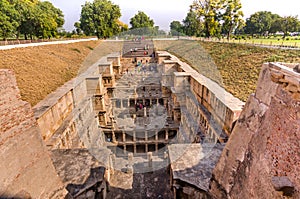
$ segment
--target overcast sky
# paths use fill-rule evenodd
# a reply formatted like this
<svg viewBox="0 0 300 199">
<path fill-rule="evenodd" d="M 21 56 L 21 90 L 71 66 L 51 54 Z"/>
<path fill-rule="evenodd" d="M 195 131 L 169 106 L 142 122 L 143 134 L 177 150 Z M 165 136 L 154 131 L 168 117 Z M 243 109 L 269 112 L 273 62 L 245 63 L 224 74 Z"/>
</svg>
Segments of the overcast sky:
<svg viewBox="0 0 300 199">
<path fill-rule="evenodd" d="M 193 0 L 125 0 L 110 0 L 114 3 L 120 6 L 122 15 L 121 20 L 129 25 L 130 18 L 134 16 L 138 11 L 142 11 L 146 13 L 149 17 L 155 21 L 155 25 L 159 25 L 160 29 L 167 30 L 169 29 L 170 22 L 175 20 L 182 21 L 185 17 Z M 298 15 L 298 19 L 300 16 L 300 11 L 299 7 L 298 0 L 286 0 L 282 1 L 276 0 L 241 0 L 245 17 L 246 18 L 252 14 L 257 11 L 270 11 L 279 15 L 283 16 L 294 15 L 292 16 Z M 51 2 L 57 7 L 61 9 L 65 16 L 65 23 L 64 28 L 69 31 L 74 30 L 73 23 L 79 20 L 81 9 L 81 5 L 83 5 L 86 0 L 74 0 L 70 1 L 58 0 L 48 0 Z"/>
</svg>

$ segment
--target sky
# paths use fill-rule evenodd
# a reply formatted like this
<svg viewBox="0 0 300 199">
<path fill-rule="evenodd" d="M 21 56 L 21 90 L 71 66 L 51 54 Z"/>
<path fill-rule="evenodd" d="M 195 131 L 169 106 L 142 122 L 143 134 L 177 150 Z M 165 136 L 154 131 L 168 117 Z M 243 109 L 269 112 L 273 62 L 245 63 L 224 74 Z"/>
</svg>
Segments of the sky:
<svg viewBox="0 0 300 199">
<path fill-rule="evenodd" d="M 122 15 L 121 19 L 124 23 L 129 24 L 130 19 L 139 11 L 145 12 L 150 18 L 154 20 L 155 24 L 159 26 L 162 30 L 169 30 L 169 26 L 172 21 L 176 20 L 181 21 L 185 18 L 191 4 L 192 4 L 193 0 L 125 0 L 110 0 L 114 3 L 120 6 L 121 11 Z M 299 0 L 283 0 L 285 1 L 277 0 L 241 0 L 242 5 L 242 9 L 244 13 L 246 19 L 252 14 L 258 11 L 270 11 L 273 13 L 279 14 L 281 16 L 297 15 L 300 20 L 300 10 L 298 4 Z M 65 23 L 64 28 L 68 31 L 74 30 L 74 23 L 79 20 L 81 10 L 81 6 L 87 1 L 85 0 L 74 0 L 70 1 L 58 0 L 49 0 L 56 7 L 60 8 L 63 12 L 65 16 Z"/>
</svg>

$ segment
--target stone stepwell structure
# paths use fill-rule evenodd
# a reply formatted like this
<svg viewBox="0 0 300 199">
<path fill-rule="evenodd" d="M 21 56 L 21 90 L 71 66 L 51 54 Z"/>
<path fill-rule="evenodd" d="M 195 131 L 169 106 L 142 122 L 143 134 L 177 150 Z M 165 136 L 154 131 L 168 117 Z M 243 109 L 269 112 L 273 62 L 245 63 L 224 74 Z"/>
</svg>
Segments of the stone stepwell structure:
<svg viewBox="0 0 300 199">
<path fill-rule="evenodd" d="M 9 70 L 0 70 L 1 93 L 0 116 L 0 161 L 0 198 L 131 198 L 221 198 L 299 198 L 300 188 L 300 156 L 299 152 L 300 120 L 300 84 L 299 65 L 293 65 L 276 63 L 264 64 L 259 80 L 256 93 L 250 97 L 246 104 L 234 97 L 214 82 L 198 73 L 194 69 L 171 54 L 163 51 L 155 51 L 151 48 L 142 51 L 140 56 L 136 56 L 136 52 L 121 55 L 117 53 L 104 57 L 76 78 L 68 82 L 47 97 L 32 109 L 28 103 L 21 101 L 13 72 Z M 139 184 L 134 183 L 138 176 Z"/>
</svg>

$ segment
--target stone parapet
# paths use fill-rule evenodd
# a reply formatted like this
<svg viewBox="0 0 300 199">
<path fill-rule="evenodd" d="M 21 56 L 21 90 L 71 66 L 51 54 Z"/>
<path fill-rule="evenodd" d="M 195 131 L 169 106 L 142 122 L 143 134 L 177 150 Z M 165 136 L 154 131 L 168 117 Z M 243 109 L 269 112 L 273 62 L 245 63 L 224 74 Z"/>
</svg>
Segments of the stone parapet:
<svg viewBox="0 0 300 199">
<path fill-rule="evenodd" d="M 112 67 L 116 64 L 120 64 L 120 55 L 113 54 L 103 58 L 102 58 L 84 72 L 68 82 L 49 95 L 42 101 L 37 104 L 34 108 L 35 117 L 41 130 L 42 136 L 49 148 L 56 149 L 62 149 L 88 147 L 79 139 L 83 135 L 85 141 L 87 137 L 96 137 L 93 134 L 101 135 L 98 130 L 99 121 L 98 117 L 110 118 L 106 115 L 110 112 L 105 105 L 104 101 L 107 97 L 107 88 L 110 88 L 114 86 L 115 74 Z M 99 106 L 102 112 L 100 116 L 96 111 L 95 106 Z M 99 141 L 98 145 L 102 145 L 102 141 Z M 92 145 L 89 141 L 86 145 Z M 107 119 L 105 119 L 104 123 L 107 123 Z M 103 140 L 100 136 L 98 140 Z"/>
<path fill-rule="evenodd" d="M 222 142 L 226 140 L 226 136 L 229 136 L 233 127 L 241 112 L 245 103 L 240 100 L 229 93 L 223 88 L 208 78 L 200 74 L 186 63 L 183 62 L 173 55 L 164 51 L 157 51 L 158 60 L 161 62 L 162 80 L 163 87 L 169 87 L 172 92 L 176 95 L 171 103 L 175 104 L 186 104 L 186 100 L 181 100 L 184 98 L 180 97 L 180 93 L 188 92 L 192 92 L 195 97 L 196 97 L 195 106 L 190 110 L 188 103 L 188 111 L 193 111 L 194 118 L 198 121 L 195 122 L 204 128 L 202 128 L 203 133 L 210 134 L 211 138 L 218 139 Z M 192 132 L 193 136 L 195 137 L 197 132 Z M 187 124 L 186 126 L 192 126 L 196 124 Z M 210 114 L 205 114 L 206 111 Z M 195 110 L 198 110 L 196 114 Z"/>
</svg>

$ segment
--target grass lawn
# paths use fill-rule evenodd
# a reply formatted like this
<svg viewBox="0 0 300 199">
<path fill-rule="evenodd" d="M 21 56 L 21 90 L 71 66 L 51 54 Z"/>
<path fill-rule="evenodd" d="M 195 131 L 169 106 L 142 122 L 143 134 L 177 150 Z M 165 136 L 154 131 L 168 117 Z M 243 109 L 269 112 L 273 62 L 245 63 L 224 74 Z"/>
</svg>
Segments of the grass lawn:
<svg viewBox="0 0 300 199">
<path fill-rule="evenodd" d="M 226 43 L 224 42 L 247 44 L 265 45 L 276 46 L 285 46 L 296 47 L 300 48 L 300 36 L 296 37 L 288 37 L 285 39 L 284 40 L 280 37 L 274 38 L 256 38 L 248 39 L 250 38 L 244 39 L 232 39 L 229 41 L 226 39 L 222 39 L 220 40 L 216 38 L 212 38 L 211 41 L 221 42 Z"/>
</svg>

